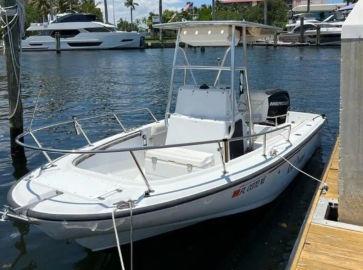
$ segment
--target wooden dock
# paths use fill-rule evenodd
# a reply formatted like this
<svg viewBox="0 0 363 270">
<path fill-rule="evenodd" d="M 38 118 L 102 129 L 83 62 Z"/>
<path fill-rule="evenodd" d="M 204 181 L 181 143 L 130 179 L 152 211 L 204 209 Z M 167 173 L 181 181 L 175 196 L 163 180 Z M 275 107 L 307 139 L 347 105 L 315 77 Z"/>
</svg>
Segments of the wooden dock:
<svg viewBox="0 0 363 270">
<path fill-rule="evenodd" d="M 356 269 L 363 270 L 363 227 L 332 221 L 319 221 L 316 216 L 322 201 L 333 201 L 338 202 L 339 197 L 338 190 L 339 160 L 339 149 L 337 141 L 334 147 L 331 157 L 324 174 L 323 179 L 327 184 L 329 188 L 326 193 L 320 189 L 316 192 L 292 253 L 290 259 L 287 269 L 309 270 L 330 269 Z"/>
</svg>

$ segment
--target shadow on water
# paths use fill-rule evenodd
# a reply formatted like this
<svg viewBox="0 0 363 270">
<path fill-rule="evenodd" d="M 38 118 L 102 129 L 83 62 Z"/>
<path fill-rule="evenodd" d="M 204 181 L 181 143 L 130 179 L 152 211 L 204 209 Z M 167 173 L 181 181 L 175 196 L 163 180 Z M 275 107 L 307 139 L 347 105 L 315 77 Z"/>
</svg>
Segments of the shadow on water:
<svg viewBox="0 0 363 270">
<path fill-rule="evenodd" d="M 27 224 L 22 223 L 18 222 L 14 222 L 13 225 L 18 231 L 19 233 L 19 239 L 15 242 L 14 246 L 18 252 L 18 254 L 12 262 L 11 267 L 11 269 L 16 269 L 18 263 L 22 257 L 26 254 L 27 254 L 26 242 L 25 240 L 26 236 L 29 232 L 29 225 Z M 24 268 L 27 269 L 34 269 L 36 268 L 36 264 L 32 261 Z"/>
<path fill-rule="evenodd" d="M 14 153 L 15 152 L 11 153 L 12 159 L 12 165 L 14 169 L 13 176 L 15 179 L 19 179 L 23 176 L 27 174 L 29 171 L 27 167 L 27 161 L 24 152 L 24 148 L 21 146 L 18 147 L 23 149 L 21 150 L 20 154 L 18 151 Z"/>
</svg>

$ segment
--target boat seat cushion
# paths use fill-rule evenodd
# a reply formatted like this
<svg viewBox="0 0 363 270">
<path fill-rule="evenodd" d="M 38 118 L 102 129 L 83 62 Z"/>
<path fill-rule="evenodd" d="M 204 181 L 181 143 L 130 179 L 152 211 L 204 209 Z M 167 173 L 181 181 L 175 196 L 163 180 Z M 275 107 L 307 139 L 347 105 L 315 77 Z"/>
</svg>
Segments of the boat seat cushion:
<svg viewBox="0 0 363 270">
<path fill-rule="evenodd" d="M 172 114 L 169 119 L 169 123 L 167 133 L 166 144 L 172 144 L 203 141 L 211 140 L 224 139 L 228 134 L 228 122 L 224 121 L 211 120 L 207 119 L 203 119 L 190 117 L 177 114 Z"/>
<path fill-rule="evenodd" d="M 197 167 L 202 168 L 206 167 L 212 163 L 213 163 L 213 154 L 179 147 L 171 148 L 158 149 L 150 150 L 146 151 L 146 158 L 150 158 L 150 159 L 154 158 L 158 160 L 169 161 L 181 164 L 188 165 L 188 164 Z"/>
<path fill-rule="evenodd" d="M 189 173 L 213 166 L 214 164 L 214 157 L 212 153 L 202 152 L 180 147 L 170 148 L 158 149 L 150 150 L 146 151 L 145 158 L 145 172 L 149 175 L 156 179 L 171 177 L 174 177 Z"/>
<path fill-rule="evenodd" d="M 196 142 L 212 140 L 222 140 L 228 136 L 228 122 L 205 119 L 200 119 L 176 114 L 172 114 L 169 119 L 169 124 L 167 132 L 166 140 L 166 144 L 168 145 L 172 144 Z M 215 153 L 215 158 L 219 155 L 218 150 L 218 143 L 212 143 L 210 144 L 204 144 L 188 146 L 182 147 L 184 148 L 211 153 Z"/>
</svg>

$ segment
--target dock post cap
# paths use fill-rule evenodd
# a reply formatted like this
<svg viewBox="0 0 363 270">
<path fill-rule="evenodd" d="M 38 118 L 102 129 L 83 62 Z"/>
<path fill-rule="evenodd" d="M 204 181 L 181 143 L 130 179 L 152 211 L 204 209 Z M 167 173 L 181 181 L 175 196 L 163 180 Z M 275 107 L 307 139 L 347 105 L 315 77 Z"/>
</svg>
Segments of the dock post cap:
<svg viewBox="0 0 363 270">
<path fill-rule="evenodd" d="M 353 9 L 349 15 L 348 16 L 342 27 L 342 31 L 341 38 L 344 39 L 363 39 L 363 16 L 362 18 L 363 10 L 363 0 L 359 0 L 355 5 Z"/>
</svg>

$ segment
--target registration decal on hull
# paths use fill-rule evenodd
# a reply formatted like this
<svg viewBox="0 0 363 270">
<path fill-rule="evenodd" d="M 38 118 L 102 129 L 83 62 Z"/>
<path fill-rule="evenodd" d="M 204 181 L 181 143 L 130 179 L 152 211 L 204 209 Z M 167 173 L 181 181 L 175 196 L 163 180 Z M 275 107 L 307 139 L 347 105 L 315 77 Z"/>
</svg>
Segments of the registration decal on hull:
<svg viewBox="0 0 363 270">
<path fill-rule="evenodd" d="M 266 176 L 263 177 L 256 180 L 251 183 L 242 185 L 237 189 L 233 191 L 232 195 L 232 199 L 233 198 L 239 197 L 239 196 L 249 192 L 255 189 L 264 184 L 266 177 Z"/>
</svg>

